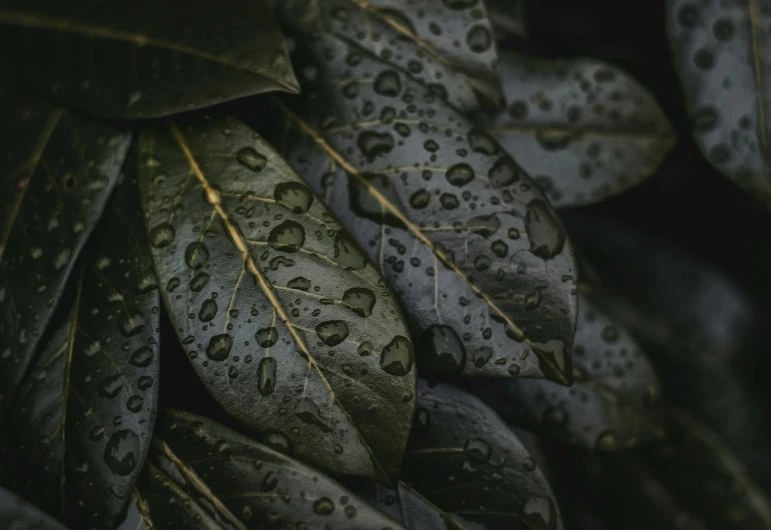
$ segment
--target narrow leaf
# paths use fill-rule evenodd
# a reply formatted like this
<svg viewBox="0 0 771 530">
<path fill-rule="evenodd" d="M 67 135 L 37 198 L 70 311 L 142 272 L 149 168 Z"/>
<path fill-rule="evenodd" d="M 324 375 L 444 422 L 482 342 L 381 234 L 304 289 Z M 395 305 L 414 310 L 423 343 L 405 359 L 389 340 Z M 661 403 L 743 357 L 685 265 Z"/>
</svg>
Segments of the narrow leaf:
<svg viewBox="0 0 771 530">
<path fill-rule="evenodd" d="M 476 397 L 448 384 L 438 384 L 420 379 L 418 383 L 418 407 L 402 471 L 402 478 L 422 495 L 441 509 L 473 521 L 496 524 L 508 523 L 508 528 L 546 529 L 553 530 L 562 527 L 556 501 L 547 481 L 533 459 L 509 427 L 490 409 Z"/>
<path fill-rule="evenodd" d="M 333 528 L 341 530 L 396 530 L 402 527 L 389 519 L 334 481 L 293 459 L 202 417 L 183 412 L 170 410 L 164 412 L 159 425 L 159 435 L 155 442 L 154 465 L 174 481 L 165 488 L 176 492 L 178 499 L 184 495 L 196 500 L 222 527 L 240 530 L 255 530 L 268 527 L 295 528 Z M 153 513 L 159 502 L 148 495 Z M 169 525 L 176 529 L 183 525 Z"/>
<path fill-rule="evenodd" d="M 496 116 L 480 116 L 479 122 L 522 166 L 544 192 L 555 207 L 578 206 L 600 201 L 637 185 L 653 173 L 675 142 L 676 137 L 660 107 L 650 93 L 628 74 L 611 65 L 590 59 L 560 60 L 537 59 L 510 52 L 501 55 L 501 71 L 508 108 Z"/>
<path fill-rule="evenodd" d="M 148 0 L 112 3 L 108 10 L 102 1 L 52 2 L 41 0 L 7 0 L 0 7 L 0 43 L 22 63 L 25 79 L 34 87 L 95 114 L 115 118 L 143 118 L 160 116 L 211 105 L 243 96 L 276 90 L 297 92 L 298 88 L 278 25 L 261 1 L 220 0 L 215 4 L 198 1 L 171 0 L 160 3 Z"/>
<path fill-rule="evenodd" d="M 60 108 L 41 102 L 20 102 L 8 122 L 0 141 L 3 151 L 0 161 L 0 271 L 0 420 L 28 367 L 34 351 L 59 299 L 74 262 L 100 215 L 116 181 L 130 141 L 129 135 L 112 126 L 89 121 Z"/>
<path fill-rule="evenodd" d="M 145 235 L 135 178 L 126 177 L 109 204 L 98 242 L 89 251 L 74 288 L 74 300 L 64 320 L 45 344 L 41 357 L 20 392 L 15 426 L 18 433 L 16 444 L 23 459 L 26 487 L 41 506 L 79 528 L 114 527 L 122 518 L 150 443 L 158 397 L 159 299 Z"/>
<path fill-rule="evenodd" d="M 469 382 L 478 395 L 508 421 L 562 441 L 583 447 L 606 451 L 622 449 L 659 438 L 663 435 L 663 431 L 651 409 L 659 400 L 661 393 L 659 382 L 644 352 L 628 331 L 594 305 L 590 296 L 579 295 L 579 312 L 574 347 L 573 369 L 574 381 L 572 387 L 564 387 L 545 380 L 520 380 Z"/>
<path fill-rule="evenodd" d="M 173 122 L 142 134 L 141 186 L 155 265 L 162 283 L 164 301 L 193 366 L 213 397 L 236 419 L 265 442 L 330 471 L 392 481 L 398 472 L 414 406 L 415 373 L 413 348 L 397 302 L 375 268 L 323 204 L 269 145 L 244 124 L 233 118 L 212 118 L 182 123 Z"/>
<path fill-rule="evenodd" d="M 433 92 L 445 99 L 461 112 L 483 109 L 497 109 L 504 106 L 497 66 L 497 50 L 485 4 L 480 0 L 430 0 L 419 2 L 406 2 L 402 0 L 299 0 L 284 2 L 273 0 L 281 5 L 283 17 L 301 31 L 308 31 L 307 13 L 314 12 L 319 18 L 318 31 L 350 43 L 366 55 L 376 55 L 393 68 L 406 72 Z M 357 59 L 354 55 L 350 60 L 352 67 Z"/>
<path fill-rule="evenodd" d="M 67 530 L 64 526 L 53 518 L 33 505 L 26 502 L 9 491 L 0 487 L 0 527 L 5 529 L 14 530 Z"/>
<path fill-rule="evenodd" d="M 323 51 L 316 60 L 298 53 L 297 64 L 307 73 L 317 68 L 318 77 L 304 79 L 305 99 L 297 112 L 279 103 L 287 119 L 287 159 L 329 205 L 381 269 L 409 313 L 423 368 L 456 373 L 464 377 L 546 377 L 565 384 L 571 378 L 570 353 L 575 322 L 574 262 L 560 219 L 525 174 L 494 140 L 410 78 L 344 40 L 323 35 L 310 48 Z"/>
<path fill-rule="evenodd" d="M 702 153 L 713 166 L 731 179 L 743 189 L 752 193 L 767 207 L 771 208 L 771 133 L 769 75 L 768 65 L 771 52 L 771 41 L 768 37 L 767 32 L 771 17 L 764 2 L 757 0 L 718 2 L 705 4 L 687 0 L 667 0 L 667 29 L 675 66 L 680 78 L 695 140 Z"/>
</svg>

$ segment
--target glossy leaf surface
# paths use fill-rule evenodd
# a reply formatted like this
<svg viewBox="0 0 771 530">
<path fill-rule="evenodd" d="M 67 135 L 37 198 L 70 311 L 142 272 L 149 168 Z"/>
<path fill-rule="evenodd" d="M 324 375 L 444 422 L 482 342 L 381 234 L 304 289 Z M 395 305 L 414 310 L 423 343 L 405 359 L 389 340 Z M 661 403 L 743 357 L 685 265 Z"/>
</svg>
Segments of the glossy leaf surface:
<svg viewBox="0 0 771 530">
<path fill-rule="evenodd" d="M 34 351 L 59 299 L 74 262 L 100 215 L 118 176 L 130 139 L 128 134 L 112 126 L 88 121 L 59 107 L 32 101 L 18 102 L 2 134 L 0 164 L 0 341 L 0 418 L 27 370 Z"/>
<path fill-rule="evenodd" d="M 517 161 L 545 193 L 554 207 L 577 206 L 597 202 L 637 185 L 653 173 L 675 142 L 675 135 L 661 109 L 650 93 L 628 74 L 611 65 L 591 59 L 559 60 L 538 59 L 510 52 L 501 55 L 501 72 L 507 103 L 506 110 L 494 116 L 480 116 L 479 122 Z"/>
<path fill-rule="evenodd" d="M 141 186 L 155 265 L 162 284 L 165 303 L 190 360 L 214 399 L 263 442 L 280 446 L 287 453 L 334 472 L 392 480 L 398 471 L 414 407 L 415 372 L 413 347 L 397 301 L 373 265 L 312 191 L 260 137 L 235 118 L 212 118 L 180 124 L 172 123 L 142 134 Z"/>
<path fill-rule="evenodd" d="M 276 90 L 296 92 L 298 88 L 277 23 L 262 2 L 220 1 L 215 4 L 199 1 L 170 0 L 160 3 L 146 0 L 113 3 L 108 10 L 101 0 L 80 1 L 4 0 L 0 5 L 0 41 L 23 65 L 25 80 L 39 90 L 98 115 L 116 118 L 149 118 L 207 106 L 243 96 Z"/>
<path fill-rule="evenodd" d="M 152 514 L 160 504 L 171 504 L 169 498 L 183 499 L 187 497 L 196 501 L 175 503 L 187 505 L 185 511 L 203 508 L 219 526 L 204 526 L 204 528 L 233 528 L 239 530 L 270 528 L 333 528 L 341 530 L 396 530 L 402 527 L 362 501 L 352 493 L 314 469 L 209 420 L 189 413 L 171 410 L 164 412 L 159 427 L 159 435 L 154 444 L 153 465 L 149 470 L 156 485 L 162 486 L 147 494 Z M 169 514 L 169 525 L 158 523 L 160 527 L 186 528 L 179 518 L 184 516 L 177 505 L 177 514 Z M 161 473 L 165 473 L 171 480 L 164 482 Z"/>
<path fill-rule="evenodd" d="M 648 358 L 630 333 L 593 304 L 589 296 L 580 294 L 578 319 L 574 345 L 573 386 L 566 387 L 544 380 L 519 380 L 470 382 L 471 388 L 506 420 L 568 443 L 591 449 L 607 451 L 624 449 L 662 437 L 663 430 L 651 408 L 660 400 L 661 388 Z"/>
<path fill-rule="evenodd" d="M 0 527 L 12 530 L 66 530 L 65 526 L 53 518 L 33 505 L 26 502 L 11 492 L 3 488 L 0 488 Z"/>
<path fill-rule="evenodd" d="M 492 139 L 419 84 L 345 40 L 324 36 L 309 44 L 319 53 L 318 62 L 300 52 L 294 58 L 300 72 L 317 72 L 317 77 L 303 78 L 305 103 L 293 111 L 283 106 L 288 130 L 285 135 L 288 162 L 309 182 L 376 262 L 408 311 L 423 368 L 456 373 L 464 377 L 545 377 L 563 383 L 571 379 L 570 352 L 575 322 L 574 261 L 561 223 L 546 201 L 518 165 Z M 333 84 L 324 79 L 340 80 Z"/>
<path fill-rule="evenodd" d="M 507 523 L 509 528 L 546 529 L 562 528 L 556 500 L 547 481 L 533 459 L 509 427 L 489 408 L 476 397 L 450 384 L 427 382 L 421 379 L 418 383 L 418 406 L 402 472 L 402 478 L 424 497 L 442 509 L 470 520 L 497 525 Z"/>
<path fill-rule="evenodd" d="M 14 428 L 17 448 L 24 460 L 24 478 L 27 489 L 41 507 L 80 528 L 113 528 L 121 520 L 150 444 L 158 396 L 159 299 L 141 214 L 136 179 L 126 176 L 107 208 L 104 223 L 100 224 L 97 244 L 89 249 L 84 266 L 73 281 L 74 301 L 69 308 L 63 308 L 64 318 L 43 346 L 41 356 L 20 392 Z"/>
<path fill-rule="evenodd" d="M 731 0 L 706 4 L 687 0 L 667 0 L 667 29 L 675 65 L 680 78 L 695 140 L 706 159 L 716 168 L 744 189 L 756 195 L 762 203 L 771 209 L 771 119 L 769 115 L 770 93 L 769 64 L 771 60 L 771 43 L 767 31 L 771 18 L 770 3 L 766 0 Z"/>
<path fill-rule="evenodd" d="M 496 44 L 483 0 L 424 0 L 420 2 L 405 2 L 401 0 L 296 0 L 287 2 L 272 0 L 281 5 L 284 18 L 303 32 L 308 32 L 308 12 L 318 13 L 318 31 L 353 44 L 362 54 L 375 55 L 392 67 L 405 72 L 463 112 L 483 109 L 497 109 L 504 105 L 498 72 Z"/>
</svg>

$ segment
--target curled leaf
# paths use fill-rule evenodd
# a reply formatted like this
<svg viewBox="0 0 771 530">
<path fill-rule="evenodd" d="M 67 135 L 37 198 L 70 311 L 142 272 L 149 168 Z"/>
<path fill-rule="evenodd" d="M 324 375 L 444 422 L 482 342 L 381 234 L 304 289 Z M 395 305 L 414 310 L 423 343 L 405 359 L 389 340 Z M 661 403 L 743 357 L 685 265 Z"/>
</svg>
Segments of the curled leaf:
<svg viewBox="0 0 771 530">
<path fill-rule="evenodd" d="M 287 159 L 316 190 L 375 261 L 409 313 L 422 368 L 454 373 L 466 377 L 544 377 L 566 384 L 572 375 L 570 356 L 575 320 L 575 285 L 573 257 L 561 223 L 545 199 L 513 159 L 506 155 L 494 140 L 416 82 L 353 43 L 324 34 L 308 47 L 322 52 L 315 60 L 298 47 L 298 71 L 317 73 L 303 78 L 305 98 L 295 111 L 278 102 L 286 118 Z"/>
<path fill-rule="evenodd" d="M 254 530 L 271 527 L 312 528 L 333 528 L 343 530 L 397 530 L 402 527 L 368 505 L 352 493 L 312 468 L 200 416 L 178 411 L 164 411 L 159 426 L 159 433 L 154 445 L 153 463 L 148 468 L 143 490 L 150 504 L 151 512 L 160 528 L 186 528 L 184 518 L 193 519 L 196 512 L 205 514 L 209 519 L 217 522 L 216 526 L 207 525 L 202 528 L 224 528 L 240 530 Z M 174 507 L 167 507 L 171 498 L 179 500 Z"/>
<path fill-rule="evenodd" d="M 29 367 L 33 353 L 54 311 L 74 263 L 98 219 L 117 180 L 130 140 L 130 135 L 113 126 L 89 121 L 62 108 L 42 102 L 16 101 L 14 111 L 6 123 L 0 143 L 4 149 L 0 163 L 0 285 L 0 420 L 4 415 L 13 395 Z"/>
<path fill-rule="evenodd" d="M 266 443 L 327 470 L 393 481 L 398 472 L 414 406 L 415 371 L 413 347 L 397 301 L 371 262 L 310 189 L 270 147 L 248 127 L 234 118 L 206 118 L 196 121 L 172 122 L 142 134 L 141 188 L 155 267 L 161 280 L 164 302 L 192 365 L 211 394 L 226 411 Z"/>
<path fill-rule="evenodd" d="M 50 3 L 43 0 L 8 0 L 0 8 L 0 43 L 24 66 L 22 70 L 27 83 L 70 104 L 78 106 L 94 114 L 115 118 L 140 118 L 155 117 L 207 106 L 243 96 L 276 90 L 297 92 L 298 88 L 278 25 L 262 2 L 219 1 L 215 4 L 197 1 L 172 0 L 159 3 L 146 0 L 113 3 L 108 10 L 100 1 Z"/>
<path fill-rule="evenodd" d="M 587 295 L 580 295 L 578 320 L 574 344 L 573 385 L 567 388 L 545 380 L 518 380 L 473 382 L 469 383 L 476 393 L 508 421 L 571 444 L 604 451 L 623 449 L 659 438 L 664 434 L 651 409 L 659 400 L 661 393 L 659 382 L 644 352 L 629 332 L 595 306 Z"/>
<path fill-rule="evenodd" d="M 481 116 L 479 122 L 517 161 L 543 191 L 555 207 L 578 206 L 600 201 L 637 185 L 653 173 L 675 142 L 675 135 L 660 107 L 650 93 L 628 74 L 611 65 L 589 59 L 561 60 L 543 60 L 510 52 L 501 55 L 501 72 L 508 108 L 496 116 Z"/>
<path fill-rule="evenodd" d="M 89 528 L 102 525 L 112 528 L 121 520 L 149 447 L 158 397 L 159 356 L 159 298 L 145 235 L 135 178 L 128 176 L 118 188 L 107 208 L 99 239 L 88 252 L 78 278 L 71 286 L 74 300 L 44 346 L 40 357 L 18 396 L 14 427 L 16 449 L 24 459 L 24 477 L 27 488 L 41 507 L 80 528 Z"/>
<path fill-rule="evenodd" d="M 562 527 L 557 504 L 549 484 L 535 462 L 510 428 L 489 408 L 476 397 L 448 384 L 428 382 L 421 379 L 418 383 L 418 406 L 402 472 L 404 480 L 428 500 L 445 511 L 473 521 L 495 524 L 508 523 L 508 528 L 545 529 L 554 530 Z"/>
<path fill-rule="evenodd" d="M 413 78 L 463 112 L 484 109 L 498 109 L 504 105 L 497 67 L 497 49 L 485 3 L 480 0 L 429 0 L 418 2 L 405 2 L 401 0 L 293 0 L 286 2 L 280 1 L 283 17 L 306 35 L 309 31 L 309 12 L 318 17 L 315 33 L 320 33 L 355 44 L 363 55 L 376 55 L 393 68 L 406 72 Z M 352 57 L 349 61 L 353 67 L 356 59 Z"/>
<path fill-rule="evenodd" d="M 771 20 L 765 3 L 757 0 L 702 3 L 691 0 L 667 0 L 667 29 L 675 65 L 680 78 L 695 140 L 702 153 L 711 164 L 745 190 L 751 192 L 767 207 L 771 208 L 771 120 L 769 116 L 769 72 L 768 65 L 771 42 L 767 36 L 767 29 Z"/>
</svg>

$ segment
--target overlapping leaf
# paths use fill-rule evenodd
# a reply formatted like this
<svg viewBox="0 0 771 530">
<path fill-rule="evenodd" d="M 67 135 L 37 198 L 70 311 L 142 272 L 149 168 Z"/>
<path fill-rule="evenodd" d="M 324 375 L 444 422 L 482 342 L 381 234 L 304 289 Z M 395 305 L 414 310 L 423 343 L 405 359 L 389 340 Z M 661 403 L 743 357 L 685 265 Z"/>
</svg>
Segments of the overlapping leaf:
<svg viewBox="0 0 771 530">
<path fill-rule="evenodd" d="M 374 266 L 311 190 L 263 140 L 237 119 L 215 118 L 169 124 L 142 134 L 141 186 L 155 265 L 162 283 L 165 303 L 190 360 L 208 390 L 227 411 L 265 443 L 328 470 L 392 481 L 398 472 L 414 406 L 415 373 L 413 347 L 397 302 Z"/>
<path fill-rule="evenodd" d="M 71 286 L 74 300 L 71 306 L 62 308 L 65 318 L 48 337 L 37 364 L 19 393 L 14 422 L 7 427 L 16 435 L 15 446 L 23 459 L 25 484 L 31 495 L 41 507 L 80 528 L 113 528 L 121 519 L 150 444 L 158 395 L 159 299 L 142 220 L 136 179 L 126 177 L 110 203 L 96 243 L 89 251 L 84 265 Z"/>
<path fill-rule="evenodd" d="M 276 90 L 296 92 L 298 88 L 278 25 L 261 1 L 222 0 L 214 4 L 209 2 L 173 0 L 160 3 L 147 0 L 111 3 L 108 9 L 101 0 L 70 1 L 6 0 L 0 3 L 0 44 L 21 63 L 26 81 L 39 90 L 98 115 L 116 118 L 139 118 L 160 116 L 211 105 L 242 96 Z"/>
<path fill-rule="evenodd" d="M 502 528 L 553 529 L 562 528 L 558 508 L 549 484 L 517 437 L 497 415 L 476 397 L 448 384 L 429 383 L 421 379 L 418 383 L 418 407 L 402 471 L 402 478 L 429 501 L 449 513 Z"/>
<path fill-rule="evenodd" d="M 153 519 L 160 528 L 192 528 L 254 530 L 266 528 L 333 528 L 341 530 L 398 530 L 401 526 L 383 515 L 337 483 L 297 461 L 202 417 L 183 412 L 170 410 L 164 412 L 159 425 L 159 434 L 154 444 L 153 462 L 146 471 L 141 488 L 148 502 Z"/>
<path fill-rule="evenodd" d="M 663 432 L 650 408 L 659 401 L 661 390 L 657 378 L 645 354 L 629 332 L 596 307 L 588 295 L 580 295 L 573 363 L 574 381 L 572 387 L 564 387 L 545 380 L 520 380 L 469 382 L 475 392 L 508 421 L 575 445 L 602 450 L 623 449 L 661 437 Z"/>
<path fill-rule="evenodd" d="M 0 487 L 0 527 L 12 530 L 67 530 L 64 526 L 53 518 L 36 507 L 26 502 L 9 491 Z"/>
<path fill-rule="evenodd" d="M 503 100 L 498 71 L 496 46 L 485 4 L 482 0 L 426 0 L 419 2 L 406 2 L 402 0 L 296 0 L 290 1 L 272 0 L 272 4 L 279 4 L 284 19 L 305 33 L 312 27 L 308 13 L 318 16 L 317 31 L 354 44 L 364 53 L 375 55 L 392 67 L 405 72 L 462 111 L 502 108 Z M 357 61 L 355 55 L 349 61 Z"/>
<path fill-rule="evenodd" d="M 3 154 L 0 158 L 0 228 L 0 420 L 28 367 L 34 351 L 58 301 L 73 264 L 100 215 L 116 181 L 130 141 L 129 135 L 112 126 L 88 121 L 64 109 L 41 102 L 17 102 L 0 139 Z"/>
<path fill-rule="evenodd" d="M 310 44 L 320 57 L 307 57 L 299 47 L 296 62 L 304 73 L 305 99 L 294 112 L 281 104 L 286 120 L 287 159 L 324 199 L 382 270 L 409 313 L 424 368 L 458 373 L 466 377 L 504 376 L 546 377 L 564 383 L 571 378 L 570 356 L 575 320 L 574 263 L 562 226 L 549 205 L 518 165 L 488 136 L 407 75 L 400 73 L 356 44 L 324 34 Z"/>
<path fill-rule="evenodd" d="M 667 0 L 667 29 L 675 65 L 681 81 L 696 143 L 712 165 L 744 189 L 756 195 L 767 207 L 771 208 L 771 135 L 769 62 L 771 58 L 771 41 L 767 36 L 771 15 L 765 2 L 758 0 L 733 0 L 704 4 L 689 0 Z"/>
<path fill-rule="evenodd" d="M 628 74 L 608 64 L 589 59 L 565 60 L 548 60 L 532 58 L 510 52 L 501 55 L 501 72 L 508 108 L 496 116 L 480 116 L 479 122 L 522 166 L 535 180 L 555 207 L 577 206 L 599 201 L 635 186 L 652 174 L 675 142 L 675 136 L 664 114 L 653 97 Z"/>
</svg>

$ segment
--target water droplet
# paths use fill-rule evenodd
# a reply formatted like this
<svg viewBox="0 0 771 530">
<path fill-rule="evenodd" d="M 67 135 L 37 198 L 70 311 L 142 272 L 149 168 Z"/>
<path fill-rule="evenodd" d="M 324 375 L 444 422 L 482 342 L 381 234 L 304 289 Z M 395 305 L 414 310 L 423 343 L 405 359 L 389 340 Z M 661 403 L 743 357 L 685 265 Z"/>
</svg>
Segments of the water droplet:
<svg viewBox="0 0 771 530">
<path fill-rule="evenodd" d="M 136 395 L 131 396 L 127 402 L 127 409 L 132 412 L 137 413 L 142 409 L 143 403 L 143 397 Z"/>
<path fill-rule="evenodd" d="M 452 166 L 448 169 L 445 175 L 448 182 L 452 185 L 458 187 L 464 186 L 473 180 L 475 176 L 475 173 L 473 169 L 470 165 L 464 163 L 460 163 Z"/>
<path fill-rule="evenodd" d="M 366 157 L 369 162 L 373 162 L 378 156 L 389 153 L 395 147 L 395 141 L 393 137 L 390 133 L 380 133 L 368 130 L 360 133 L 357 138 L 357 144 L 362 154 Z"/>
<path fill-rule="evenodd" d="M 499 187 L 509 186 L 520 179 L 520 176 L 524 174 L 523 170 L 509 157 L 505 156 L 497 160 L 488 172 L 488 178 L 492 186 Z"/>
<path fill-rule="evenodd" d="M 440 202 L 443 208 L 450 210 L 457 208 L 459 205 L 459 201 L 456 195 L 448 193 L 442 193 L 440 197 Z"/>
<path fill-rule="evenodd" d="M 485 27 L 481 25 L 478 25 L 471 28 L 466 35 L 466 43 L 473 52 L 477 53 L 481 53 L 489 50 L 492 45 L 492 41 L 493 41 L 491 32 Z"/>
<path fill-rule="evenodd" d="M 312 192 L 305 185 L 295 182 L 279 183 L 275 188 L 274 193 L 274 198 L 278 204 L 295 213 L 303 213 L 309 210 L 314 198 Z"/>
<path fill-rule="evenodd" d="M 199 292 L 205 287 L 208 282 L 210 277 L 208 273 L 202 272 L 196 274 L 190 282 L 190 287 L 191 291 L 195 292 Z M 178 278 L 176 282 L 179 282 Z"/>
<path fill-rule="evenodd" d="M 412 343 L 406 337 L 400 336 L 396 336 L 382 351 L 380 359 L 380 367 L 387 373 L 396 376 L 403 376 L 408 374 L 412 369 L 414 362 L 414 352 Z"/>
<path fill-rule="evenodd" d="M 298 223 L 291 220 L 287 220 L 274 228 L 270 233 L 268 239 L 269 244 L 275 249 L 281 251 L 291 253 L 296 252 L 302 248 L 305 240 L 305 232 L 302 226 Z"/>
<path fill-rule="evenodd" d="M 460 372 L 464 368 L 466 357 L 466 351 L 456 332 L 452 328 L 442 325 L 432 325 L 422 334 L 420 344 L 422 353 L 425 357 L 427 367 L 436 370 L 454 373 Z"/>
<path fill-rule="evenodd" d="M 135 366 L 141 368 L 149 366 L 152 362 L 154 358 L 154 353 L 150 347 L 144 346 L 134 351 L 131 355 L 130 359 L 130 363 Z"/>
<path fill-rule="evenodd" d="M 140 440 L 136 433 L 130 430 L 121 430 L 116 432 L 111 436 L 106 445 L 104 455 L 104 459 L 108 467 L 115 473 L 122 476 L 126 476 L 131 474 L 137 466 L 140 449 Z"/>
<path fill-rule="evenodd" d="M 181 280 L 177 277 L 172 277 L 168 282 L 166 288 L 168 292 L 172 292 L 177 288 L 178 288 L 181 283 Z"/>
<path fill-rule="evenodd" d="M 487 346 L 481 348 L 475 352 L 472 357 L 473 361 L 475 367 L 480 368 L 487 364 L 492 356 L 493 352 L 492 348 Z"/>
<path fill-rule="evenodd" d="M 195 242 L 188 245 L 185 252 L 185 260 L 187 264 L 191 269 L 196 270 L 203 268 L 208 261 L 209 257 L 209 252 L 207 246 L 202 242 Z"/>
<path fill-rule="evenodd" d="M 610 430 L 605 430 L 600 433 L 595 440 L 594 447 L 599 450 L 606 451 L 613 451 L 619 447 L 619 437 L 614 431 Z"/>
<path fill-rule="evenodd" d="M 480 438 L 471 438 L 464 444 L 464 453 L 472 460 L 482 463 L 486 463 L 490 459 L 492 452 L 491 446 L 484 440 Z"/>
<path fill-rule="evenodd" d="M 311 281 L 306 278 L 302 277 L 298 277 L 293 279 L 288 282 L 287 287 L 298 290 L 303 291 L 308 291 L 311 286 Z"/>
<path fill-rule="evenodd" d="M 318 336 L 326 346 L 335 346 L 343 342 L 349 336 L 349 329 L 346 323 L 340 320 L 333 320 L 319 323 L 315 329 Z"/>
<path fill-rule="evenodd" d="M 528 204 L 525 222 L 527 234 L 530 241 L 530 252 L 543 259 L 549 259 L 553 257 L 562 250 L 565 240 L 565 233 L 559 221 L 546 203 L 539 199 L 535 199 Z"/>
<path fill-rule="evenodd" d="M 697 51 L 694 56 L 694 62 L 698 68 L 704 70 L 708 70 L 712 68 L 714 64 L 714 56 L 709 50 L 702 48 Z"/>
<path fill-rule="evenodd" d="M 171 224 L 167 223 L 162 223 L 152 228 L 149 234 L 149 238 L 152 245 L 157 248 L 162 248 L 168 246 L 173 240 L 175 236 L 175 230 Z"/>
<path fill-rule="evenodd" d="M 313 507 L 314 512 L 321 515 L 326 515 L 330 514 L 334 511 L 335 507 L 334 503 L 330 498 L 326 497 L 321 497 L 314 502 Z"/>
<path fill-rule="evenodd" d="M 500 240 L 497 240 L 492 243 L 491 248 L 492 252 L 497 256 L 501 258 L 506 257 L 508 250 L 508 245 L 504 242 Z"/>
<path fill-rule="evenodd" d="M 428 206 L 431 197 L 429 192 L 425 189 L 421 189 L 413 193 L 410 198 L 409 201 L 410 206 L 416 209 L 422 209 Z"/>
<path fill-rule="evenodd" d="M 103 397 L 109 399 L 116 397 L 123 388 L 123 378 L 122 374 L 119 374 L 106 377 L 102 380 L 98 388 L 98 393 Z"/>
<path fill-rule="evenodd" d="M 252 147 L 244 147 L 237 152 L 237 161 L 243 166 L 253 171 L 258 172 L 263 170 L 267 164 L 267 158 L 259 153 Z"/>
<path fill-rule="evenodd" d="M 360 356 L 366 356 L 371 354 L 373 347 L 373 346 L 370 341 L 366 341 L 362 343 L 358 347 L 357 351 Z"/>
<path fill-rule="evenodd" d="M 259 345 L 264 348 L 268 348 L 274 345 L 278 340 L 278 330 L 274 327 L 270 327 L 264 328 L 258 330 L 255 335 L 255 339 Z"/>
<path fill-rule="evenodd" d="M 520 518 L 526 523 L 527 527 L 542 530 L 555 530 L 557 522 L 556 509 L 554 503 L 550 498 L 543 496 L 532 496 L 523 505 L 520 510 Z"/>
<path fill-rule="evenodd" d="M 153 269 L 152 267 L 147 267 L 137 278 L 136 291 L 141 294 L 145 294 L 150 292 L 158 287 L 158 283 Z"/>
<path fill-rule="evenodd" d="M 299 401 L 294 413 L 300 420 L 307 424 L 314 425 L 320 428 L 323 432 L 328 433 L 333 431 L 330 420 L 322 417 L 319 407 L 311 398 L 303 397 Z"/>
<path fill-rule="evenodd" d="M 278 483 L 278 479 L 277 475 L 273 471 L 269 471 L 264 477 L 261 486 L 261 490 L 265 492 L 271 491 L 276 488 Z"/>
<path fill-rule="evenodd" d="M 479 216 L 471 219 L 468 227 L 471 233 L 480 235 L 486 239 L 498 231 L 500 227 L 500 222 L 498 218 L 495 214 L 484 216 Z"/>
<path fill-rule="evenodd" d="M 263 396 L 266 396 L 274 392 L 276 380 L 277 363 L 276 359 L 272 357 L 266 357 L 260 361 L 258 369 L 259 378 L 258 383 L 258 389 Z"/>
<path fill-rule="evenodd" d="M 371 290 L 364 288 L 352 288 L 345 291 L 342 300 L 343 304 L 360 316 L 365 317 L 369 317 L 375 304 L 376 300 L 375 294 Z"/>
<path fill-rule="evenodd" d="M 218 311 L 218 306 L 215 300 L 211 299 L 206 299 L 202 304 L 198 314 L 198 318 L 203 322 L 208 322 L 214 319 Z"/>
<path fill-rule="evenodd" d="M 338 230 L 335 237 L 334 248 L 334 260 L 341 266 L 346 269 L 355 270 L 359 270 L 364 268 L 368 262 L 367 258 L 348 234 Z"/>
<path fill-rule="evenodd" d="M 485 132 L 477 128 L 473 128 L 468 132 L 467 139 L 470 147 L 473 152 L 490 156 L 497 154 L 501 149 L 494 139 Z"/>
<path fill-rule="evenodd" d="M 396 71 L 388 69 L 377 75 L 374 82 L 374 90 L 380 95 L 392 97 L 398 96 L 401 92 L 401 83 L 399 75 Z"/>
<path fill-rule="evenodd" d="M 291 455 L 293 451 L 292 443 L 286 435 L 280 431 L 272 429 L 261 432 L 259 436 L 259 441 L 265 445 L 279 452 L 287 455 Z"/>
<path fill-rule="evenodd" d="M 602 328 L 601 336 L 602 340 L 609 344 L 612 344 L 618 341 L 619 336 L 619 332 L 618 327 L 612 324 L 608 324 Z"/>
<path fill-rule="evenodd" d="M 222 361 L 228 358 L 233 342 L 232 338 L 226 334 L 222 334 L 212 337 L 206 350 L 206 354 L 209 359 L 216 361 Z"/>
</svg>

